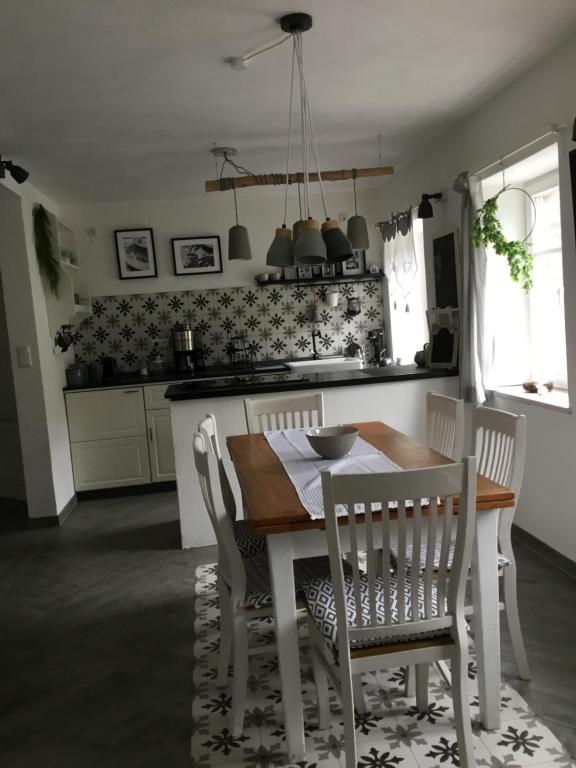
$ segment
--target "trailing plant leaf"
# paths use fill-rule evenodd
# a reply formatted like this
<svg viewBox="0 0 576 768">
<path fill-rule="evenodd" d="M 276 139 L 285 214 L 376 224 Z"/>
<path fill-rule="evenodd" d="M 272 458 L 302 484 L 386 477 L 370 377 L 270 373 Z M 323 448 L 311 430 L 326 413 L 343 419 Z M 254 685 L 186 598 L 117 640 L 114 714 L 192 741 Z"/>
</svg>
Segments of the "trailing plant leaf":
<svg viewBox="0 0 576 768">
<path fill-rule="evenodd" d="M 57 297 L 59 294 L 59 287 L 61 276 L 61 269 L 54 237 L 54 232 L 49 215 L 45 208 L 40 204 L 36 204 L 33 209 L 33 223 L 36 253 L 41 274 L 46 281 L 52 293 Z"/>
<path fill-rule="evenodd" d="M 502 227 L 497 215 L 498 207 L 498 196 L 508 188 L 506 187 L 496 195 L 488 199 L 476 214 L 472 229 L 473 242 L 476 247 L 489 246 L 499 255 L 505 256 L 508 262 L 511 279 L 515 282 L 520 283 L 524 292 L 529 292 L 532 287 L 533 256 L 527 243 L 519 240 L 507 240 L 503 234 Z"/>
</svg>

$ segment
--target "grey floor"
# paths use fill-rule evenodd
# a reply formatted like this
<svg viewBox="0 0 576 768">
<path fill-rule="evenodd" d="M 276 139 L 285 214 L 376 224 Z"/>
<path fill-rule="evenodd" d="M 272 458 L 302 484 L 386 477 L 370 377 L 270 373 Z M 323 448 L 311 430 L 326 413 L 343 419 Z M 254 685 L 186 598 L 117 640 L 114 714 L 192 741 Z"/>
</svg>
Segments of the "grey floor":
<svg viewBox="0 0 576 768">
<path fill-rule="evenodd" d="M 4 768 L 90 768 L 94 766 L 123 767 L 189 768 L 193 603 L 193 577 L 196 564 L 215 561 L 214 548 L 183 552 L 178 549 L 178 526 L 175 494 L 169 493 L 81 503 L 63 528 L 31 531 L 9 530 L 0 531 L 0 765 Z M 519 543 L 520 604 L 533 678 L 528 684 L 516 681 L 505 630 L 503 640 L 504 674 L 576 757 L 576 582 L 527 547 Z"/>
</svg>

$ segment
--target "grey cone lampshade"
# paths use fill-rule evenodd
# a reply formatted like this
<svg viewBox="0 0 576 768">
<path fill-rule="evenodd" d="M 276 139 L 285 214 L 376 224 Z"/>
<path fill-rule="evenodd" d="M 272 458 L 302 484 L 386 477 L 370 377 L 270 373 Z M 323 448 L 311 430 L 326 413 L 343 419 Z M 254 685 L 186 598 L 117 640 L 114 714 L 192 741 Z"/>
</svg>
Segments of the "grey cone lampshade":
<svg viewBox="0 0 576 768">
<path fill-rule="evenodd" d="M 247 229 L 242 225 L 236 224 L 230 228 L 229 232 L 228 249 L 228 260 L 250 260 L 252 257 L 251 248 Z"/>
<path fill-rule="evenodd" d="M 358 215 L 354 215 L 348 219 L 347 228 L 347 236 L 354 250 L 367 250 L 369 247 L 369 241 L 367 224 L 365 218 Z"/>
<path fill-rule="evenodd" d="M 315 266 L 324 264 L 327 260 L 326 247 L 320 231 L 320 227 L 318 221 L 312 218 L 308 218 L 303 225 L 302 230 L 294 244 L 294 265 Z"/>
<path fill-rule="evenodd" d="M 333 219 L 327 219 L 322 226 L 322 234 L 326 247 L 328 263 L 335 263 L 345 261 L 353 256 L 353 250 L 350 242 L 338 225 L 337 221 Z"/>
<path fill-rule="evenodd" d="M 266 263 L 268 266 L 281 267 L 293 265 L 293 256 L 294 244 L 292 240 L 292 231 L 284 225 L 280 228 L 276 229 L 275 237 L 271 244 L 267 254 Z"/>
<path fill-rule="evenodd" d="M 292 228 L 292 238 L 294 242 L 296 241 L 301 232 L 305 222 L 303 219 L 300 219 L 296 222 L 295 222 Z"/>
</svg>

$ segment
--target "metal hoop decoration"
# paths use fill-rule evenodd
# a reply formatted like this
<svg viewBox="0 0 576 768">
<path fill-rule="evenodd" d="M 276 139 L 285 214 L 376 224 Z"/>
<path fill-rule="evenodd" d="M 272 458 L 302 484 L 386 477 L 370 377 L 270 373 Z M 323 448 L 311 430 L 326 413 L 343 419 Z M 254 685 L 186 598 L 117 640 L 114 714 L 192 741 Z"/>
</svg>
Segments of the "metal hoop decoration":
<svg viewBox="0 0 576 768">
<path fill-rule="evenodd" d="M 534 200 L 531 194 L 523 188 L 514 186 L 506 185 L 496 194 L 496 199 L 500 197 L 504 192 L 511 191 L 519 191 L 523 193 L 529 200 L 532 206 L 533 212 L 533 222 L 531 227 L 527 235 L 521 242 L 524 243 L 528 242 L 534 230 L 536 224 L 537 212 L 536 205 Z"/>
</svg>

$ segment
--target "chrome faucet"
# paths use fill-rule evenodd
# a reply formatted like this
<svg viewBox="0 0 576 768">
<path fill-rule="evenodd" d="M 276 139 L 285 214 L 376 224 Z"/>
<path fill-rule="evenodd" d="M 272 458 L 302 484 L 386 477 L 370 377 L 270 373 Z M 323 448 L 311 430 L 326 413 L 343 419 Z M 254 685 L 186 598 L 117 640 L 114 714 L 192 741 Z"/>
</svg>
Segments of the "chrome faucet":
<svg viewBox="0 0 576 768">
<path fill-rule="evenodd" d="M 317 350 L 316 343 L 316 338 L 321 339 L 322 335 L 320 331 L 314 328 L 312 331 L 312 344 L 313 352 L 312 359 L 317 360 L 321 357 Z"/>
</svg>

